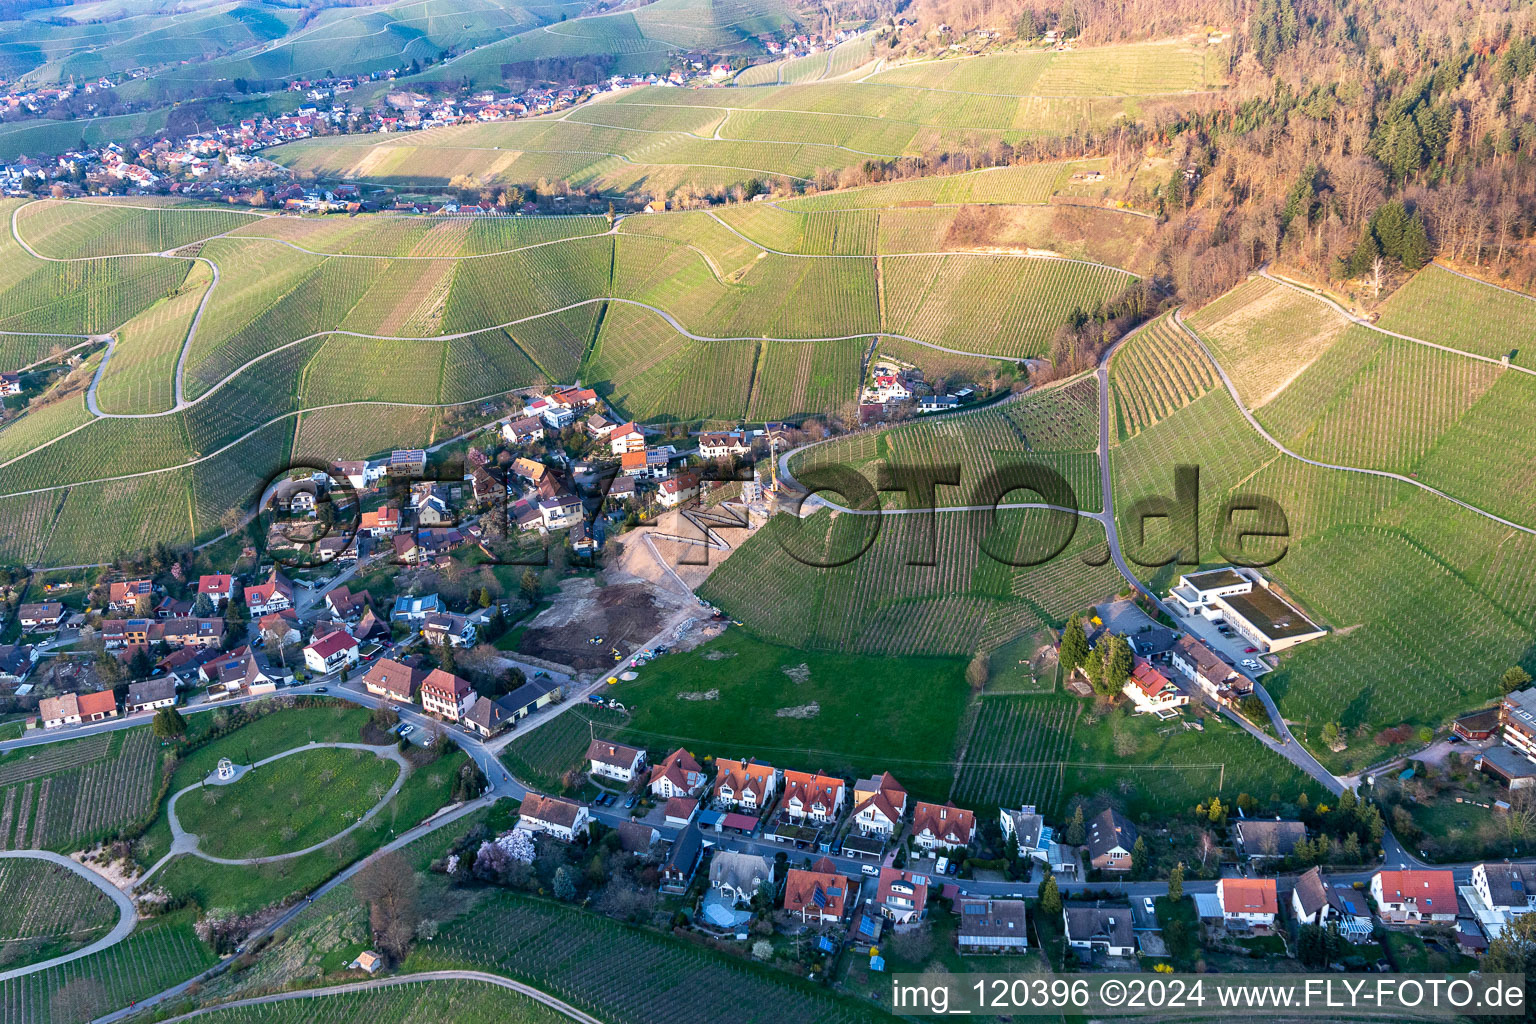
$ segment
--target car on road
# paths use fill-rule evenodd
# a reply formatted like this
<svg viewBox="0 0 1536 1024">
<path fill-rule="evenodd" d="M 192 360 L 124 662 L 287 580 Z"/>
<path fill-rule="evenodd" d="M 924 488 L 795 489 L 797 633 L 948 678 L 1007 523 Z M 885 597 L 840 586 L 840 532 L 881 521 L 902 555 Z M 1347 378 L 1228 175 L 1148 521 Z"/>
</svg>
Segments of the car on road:
<svg viewBox="0 0 1536 1024">
<path fill-rule="evenodd" d="M 410 735 L 414 730 L 414 725 L 407 723 L 403 723 L 398 730 L 398 734 L 403 737 Z"/>
<path fill-rule="evenodd" d="M 316 688 L 316 693 L 328 693 L 328 686 L 320 686 Z"/>
<path fill-rule="evenodd" d="M 631 794 L 626 800 L 624 804 L 625 808 L 632 808 L 638 803 L 638 796 Z"/>
<path fill-rule="evenodd" d="M 1246 647 L 1244 653 L 1252 654 L 1257 652 L 1257 648 L 1250 646 Z"/>
<path fill-rule="evenodd" d="M 880 870 L 878 866 L 873 864 L 866 864 L 861 866 L 861 870 L 863 874 L 873 876 L 878 876 Z"/>
<path fill-rule="evenodd" d="M 1155 907 L 1153 899 L 1150 897 L 1143 897 L 1143 906 L 1147 914 L 1151 915 L 1155 915 Z"/>
</svg>

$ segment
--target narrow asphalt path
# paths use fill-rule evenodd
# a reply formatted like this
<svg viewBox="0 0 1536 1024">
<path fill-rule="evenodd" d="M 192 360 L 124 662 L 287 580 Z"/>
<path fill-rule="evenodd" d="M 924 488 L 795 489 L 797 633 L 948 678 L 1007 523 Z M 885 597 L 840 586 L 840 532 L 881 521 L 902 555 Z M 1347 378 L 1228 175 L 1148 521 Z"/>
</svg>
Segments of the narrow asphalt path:
<svg viewBox="0 0 1536 1024">
<path fill-rule="evenodd" d="M 1363 317 L 1358 316 L 1326 295 L 1274 274 L 1265 267 L 1259 270 L 1259 276 L 1309 297 L 1328 306 L 1352 323 L 1388 336 L 1462 357 L 1491 364 L 1530 375 L 1536 375 L 1536 369 L 1505 362 L 1501 359 L 1467 351 L 1383 328 Z M 1454 271 L 1450 272 L 1480 284 L 1487 284 Z"/>
<path fill-rule="evenodd" d="M 505 977 L 480 971 L 460 970 L 444 970 L 399 975 L 321 988 L 285 992 L 232 1001 L 167 1019 L 166 1024 L 191 1020 L 220 1011 L 386 989 L 399 986 L 441 981 L 474 981 L 513 991 L 532 999 L 581 1024 L 606 1024 L 598 1019 L 540 990 Z M 105 1021 L 113 1018 L 100 1018 Z"/>
<path fill-rule="evenodd" d="M 256 865 L 294 859 L 322 849 L 354 831 L 373 818 L 397 795 L 411 771 L 410 763 L 396 747 L 367 745 L 359 743 L 334 742 L 330 743 L 313 743 L 290 749 L 257 761 L 228 784 L 205 780 L 188 786 L 174 794 L 167 805 L 167 815 L 174 840 L 168 853 L 138 880 L 140 886 L 164 863 L 176 855 L 186 853 L 214 863 L 229 865 Z M 225 858 L 206 853 L 199 848 L 199 837 L 186 831 L 181 824 L 175 810 L 177 801 L 187 793 L 210 786 L 233 785 L 260 767 L 288 757 L 322 749 L 343 749 L 369 752 L 381 759 L 395 761 L 399 767 L 396 780 L 376 804 L 349 826 L 329 837 L 301 850 L 259 857 Z"/>
<path fill-rule="evenodd" d="M 1179 310 L 1175 310 L 1173 318 L 1178 327 L 1203 351 L 1214 367 L 1237 407 L 1253 429 L 1270 444 L 1283 454 L 1305 464 L 1324 469 L 1390 479 L 1419 488 L 1509 528 L 1536 536 L 1536 529 L 1511 521 L 1410 477 L 1388 471 L 1326 463 L 1308 458 L 1293 451 L 1268 432 L 1244 403 L 1234 383 L 1201 337 L 1185 323 Z"/>
<path fill-rule="evenodd" d="M 124 892 L 95 872 L 70 858 L 51 851 L 39 850 L 0 850 L 0 859 L 29 859 L 46 861 L 65 868 L 91 884 L 109 897 L 118 909 L 119 919 L 111 931 L 100 939 L 74 952 L 36 963 L 0 972 L 0 982 L 31 974 L 93 955 L 127 938 L 137 926 L 139 918 L 134 903 Z"/>
</svg>

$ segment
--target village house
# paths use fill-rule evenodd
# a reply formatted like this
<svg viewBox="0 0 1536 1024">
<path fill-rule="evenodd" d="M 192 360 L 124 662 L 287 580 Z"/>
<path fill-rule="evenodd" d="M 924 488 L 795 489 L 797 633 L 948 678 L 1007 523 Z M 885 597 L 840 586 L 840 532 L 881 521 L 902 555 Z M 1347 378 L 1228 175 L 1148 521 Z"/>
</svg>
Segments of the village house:
<svg viewBox="0 0 1536 1024">
<path fill-rule="evenodd" d="M 828 857 L 822 857 L 809 869 L 791 869 L 787 872 L 783 903 L 783 908 L 787 913 L 798 916 L 804 923 L 835 924 L 843 919 L 848 893 L 849 880 L 837 872 L 835 865 Z"/>
<path fill-rule="evenodd" d="M 1228 930 L 1267 933 L 1273 928 L 1278 910 L 1277 890 L 1275 880 L 1271 878 L 1254 879 L 1225 878 L 1218 880 L 1217 895 L 1222 912 L 1224 925 Z"/>
<path fill-rule="evenodd" d="M 35 663 L 36 653 L 33 645 L 0 645 L 0 683 L 21 684 L 30 673 Z"/>
<path fill-rule="evenodd" d="M 621 456 L 627 453 L 644 451 L 646 447 L 644 435 L 633 421 L 629 421 L 612 429 L 608 434 L 611 454 Z"/>
<path fill-rule="evenodd" d="M 262 584 L 245 588 L 245 600 L 251 616 L 255 618 L 275 612 L 280 612 L 294 607 L 292 584 L 276 570 L 275 566 L 267 580 Z"/>
<path fill-rule="evenodd" d="M 535 486 L 541 485 L 550 474 L 549 468 L 543 464 L 532 459 L 524 457 L 519 457 L 512 462 L 511 473 L 513 477 L 524 480 Z"/>
<path fill-rule="evenodd" d="M 581 499 L 573 495 L 562 493 L 541 500 L 538 504 L 538 511 L 546 529 L 552 531 L 568 528 L 582 521 L 583 507 Z"/>
<path fill-rule="evenodd" d="M 712 796 L 717 804 L 727 809 L 739 809 L 760 814 L 772 801 L 778 789 L 779 773 L 773 767 L 754 761 L 740 761 L 722 758 L 716 760 L 716 776 Z"/>
<path fill-rule="evenodd" d="M 359 461 L 349 461 L 332 464 L 331 475 L 340 480 L 345 480 L 347 484 L 355 490 L 362 490 L 367 485 L 367 466 L 365 462 Z"/>
<path fill-rule="evenodd" d="M 1199 685 L 1209 698 L 1218 703 L 1231 704 L 1252 692 L 1252 681 L 1237 672 L 1231 664 L 1191 635 L 1185 634 L 1176 643 L 1170 654 L 1170 664 L 1188 679 Z"/>
<path fill-rule="evenodd" d="M 254 620 L 259 634 L 266 642 L 282 645 L 297 643 L 302 637 L 297 625 L 296 613 L 290 609 L 285 611 L 271 613 Z"/>
<path fill-rule="evenodd" d="M 695 471 L 687 471 L 676 476 L 662 480 L 658 488 L 657 499 L 664 508 L 673 508 L 697 497 L 700 492 L 700 474 Z"/>
<path fill-rule="evenodd" d="M 1045 860 L 1046 847 L 1052 832 L 1045 824 L 1044 818 L 1033 805 L 1023 805 L 1019 810 L 1001 809 L 1000 814 L 1000 827 L 1004 840 L 1013 840 L 1018 856 L 1022 859 Z"/>
<path fill-rule="evenodd" d="M 138 610 L 139 599 L 152 597 L 154 590 L 152 581 L 148 579 L 137 580 L 113 582 L 109 585 L 108 606 L 110 610 L 132 613 Z"/>
<path fill-rule="evenodd" d="M 894 835 L 905 815 L 907 807 L 907 791 L 888 773 L 856 782 L 854 788 L 853 816 L 854 822 L 862 835 L 889 838 Z"/>
<path fill-rule="evenodd" d="M 216 611 L 221 610 L 233 599 L 235 587 L 233 576 L 228 574 L 201 575 L 198 580 L 197 595 L 209 597 Z"/>
<path fill-rule="evenodd" d="M 1138 834 L 1135 826 L 1128 818 L 1111 808 L 1107 808 L 1087 822 L 1087 843 L 1092 867 L 1099 870 L 1121 872 L 1130 870 L 1132 866 L 1132 851 Z"/>
<path fill-rule="evenodd" d="M 783 810 L 792 821 L 800 825 L 807 821 L 819 824 L 827 824 L 835 821 L 842 809 L 845 791 L 843 779 L 786 769 L 784 776 L 784 787 Z"/>
<path fill-rule="evenodd" d="M 225 630 L 225 621 L 221 618 L 182 618 L 163 621 L 148 622 L 144 635 L 144 641 L 153 644 L 162 642 L 172 647 L 189 647 L 214 648 L 222 646 Z M 148 620 L 130 620 L 130 633 L 133 623 Z M 129 643 L 139 642 L 130 635 Z"/>
<path fill-rule="evenodd" d="M 590 816 L 586 807 L 578 803 L 529 792 L 524 798 L 519 809 L 518 827 L 547 834 L 566 842 L 571 842 L 578 836 L 586 833 L 590 822 Z"/>
<path fill-rule="evenodd" d="M 1028 949 L 1026 904 L 1024 900 L 1010 899 L 959 899 L 956 904 L 959 920 L 956 929 L 957 947 L 962 954 L 991 954 L 1022 953 Z"/>
<path fill-rule="evenodd" d="M 1176 614 L 1190 617 L 1199 616 L 1211 622 L 1224 622 L 1247 641 L 1264 653 L 1277 653 L 1327 634 L 1276 592 L 1266 578 L 1254 571 L 1228 567 L 1184 575 L 1170 592 L 1168 602 Z"/>
<path fill-rule="evenodd" d="M 1239 853 L 1250 862 L 1283 859 L 1290 856 L 1294 851 L 1297 843 L 1306 838 L 1305 825 L 1301 822 L 1276 819 L 1245 819 L 1238 820 L 1235 827 L 1236 845 Z"/>
<path fill-rule="evenodd" d="M 1457 896 L 1453 873 L 1449 870 L 1381 870 L 1371 878 L 1370 893 L 1376 905 L 1378 914 L 1384 922 L 1396 925 L 1413 925 L 1454 922 L 1457 915 Z"/>
<path fill-rule="evenodd" d="M 644 750 L 600 739 L 592 739 L 587 752 L 590 773 L 626 783 L 633 781 L 644 765 Z"/>
<path fill-rule="evenodd" d="M 1490 940 L 1497 938 L 1508 924 L 1518 917 L 1536 910 L 1536 870 L 1529 866 L 1506 862 L 1502 863 L 1481 863 L 1474 865 L 1471 874 L 1471 884 L 1459 887 L 1459 891 L 1472 911 L 1486 937 Z"/>
<path fill-rule="evenodd" d="M 494 700 L 484 696 L 479 696 L 464 717 L 463 722 L 484 739 L 495 735 L 512 724 L 513 716 L 510 709 L 499 700 Z"/>
<path fill-rule="evenodd" d="M 413 703 L 419 682 L 418 673 L 409 667 L 390 659 L 381 659 L 369 666 L 362 678 L 365 689 L 370 694 L 403 703 Z"/>
<path fill-rule="evenodd" d="M 351 592 L 345 585 L 335 587 L 326 593 L 324 601 L 327 608 L 335 618 L 350 622 L 356 620 L 371 607 L 367 591 Z"/>
<path fill-rule="evenodd" d="M 1362 893 L 1348 886 L 1330 884 L 1319 868 L 1313 867 L 1297 879 L 1291 895 L 1291 906 L 1293 915 L 1299 923 L 1335 929 L 1344 937 L 1353 942 L 1363 941 L 1370 936 L 1373 926 L 1371 913 Z"/>
<path fill-rule="evenodd" d="M 19 606 L 17 615 L 24 632 L 52 632 L 58 629 L 66 617 L 66 610 L 63 604 L 59 602 L 25 603 Z"/>
<path fill-rule="evenodd" d="M 703 842 L 700 830 L 696 827 L 690 826 L 682 830 L 674 839 L 661 868 L 660 888 L 663 893 L 682 894 L 688 890 L 702 856 Z"/>
<path fill-rule="evenodd" d="M 709 460 L 732 457 L 743 458 L 750 455 L 752 450 L 750 439 L 741 431 L 729 432 L 704 432 L 699 437 L 698 453 L 701 459 Z"/>
<path fill-rule="evenodd" d="M 663 762 L 653 767 L 650 774 L 649 787 L 653 796 L 664 800 L 680 797 L 696 797 L 702 790 L 706 781 L 704 773 L 697 761 L 685 749 L 677 748 Z"/>
<path fill-rule="evenodd" d="M 891 867 L 882 867 L 879 874 L 874 904 L 881 916 L 893 923 L 898 931 L 914 926 L 924 919 L 930 879 L 925 875 Z"/>
<path fill-rule="evenodd" d="M 314 640 L 306 646 L 303 653 L 306 668 L 315 675 L 322 676 L 356 665 L 359 660 L 358 642 L 345 630 L 336 630 Z"/>
<path fill-rule="evenodd" d="M 125 704 L 125 714 L 129 715 L 176 706 L 178 699 L 175 676 L 167 676 L 162 678 L 135 682 L 130 685 Z"/>
<path fill-rule="evenodd" d="M 111 690 L 90 693 L 69 694 L 41 699 L 38 708 L 38 719 L 44 729 L 57 728 L 66 725 L 91 723 L 118 716 L 115 696 Z"/>
<path fill-rule="evenodd" d="M 509 444 L 518 445 L 528 444 L 543 439 L 545 435 L 545 428 L 542 420 L 537 417 L 523 417 L 503 424 L 502 429 L 502 435 Z"/>
<path fill-rule="evenodd" d="M 961 809 L 950 803 L 942 805 L 918 801 L 915 805 L 910 835 L 914 844 L 924 850 L 968 848 L 975 834 L 975 816 L 973 811 Z"/>
<path fill-rule="evenodd" d="M 763 884 L 772 885 L 775 881 L 773 863 L 762 855 L 724 850 L 715 853 L 709 867 L 710 887 L 732 903 L 749 903 Z"/>
<path fill-rule="evenodd" d="M 1090 959 L 1096 954 L 1112 957 L 1132 957 L 1136 951 L 1132 915 L 1129 906 L 1104 907 L 1101 903 L 1091 907 L 1071 904 L 1063 906 L 1064 938 L 1068 947 L 1082 959 Z"/>
<path fill-rule="evenodd" d="M 477 695 L 468 682 L 461 677 L 440 669 L 433 669 L 422 679 L 419 690 L 423 710 L 454 722 L 459 721 L 468 711 Z"/>
<path fill-rule="evenodd" d="M 601 439 L 607 437 L 617 425 L 600 413 L 594 413 L 584 422 L 584 430 L 594 439 Z"/>
<path fill-rule="evenodd" d="M 400 530 L 402 523 L 402 513 L 400 509 L 385 504 L 377 509 L 361 513 L 357 532 L 377 538 L 391 536 Z"/>
<path fill-rule="evenodd" d="M 547 678 L 541 679 L 536 677 L 527 681 L 515 690 L 498 698 L 498 703 L 508 711 L 513 724 L 517 720 L 525 718 L 535 710 L 562 699 L 563 691 L 562 685 Z"/>
<path fill-rule="evenodd" d="M 1531 761 L 1536 762 L 1536 686 L 1507 694 L 1500 703 L 1500 721 L 1503 743 Z"/>
<path fill-rule="evenodd" d="M 428 615 L 422 622 L 421 634 L 428 643 L 438 646 L 445 644 L 461 648 L 474 646 L 477 636 L 477 626 L 463 615 L 439 612 Z"/>
<path fill-rule="evenodd" d="M 1188 704 L 1188 697 L 1179 691 L 1176 685 L 1144 658 L 1135 658 L 1132 673 L 1123 686 L 1123 693 L 1131 699 L 1137 713 L 1149 713 L 1163 717 L 1172 713 L 1173 709 Z"/>
<path fill-rule="evenodd" d="M 211 701 L 234 697 L 262 695 L 275 692 L 278 679 L 263 669 L 250 648 L 242 646 L 237 648 L 224 657 L 212 660 L 201 668 L 201 675 L 210 682 L 206 692 L 206 698 Z"/>
</svg>

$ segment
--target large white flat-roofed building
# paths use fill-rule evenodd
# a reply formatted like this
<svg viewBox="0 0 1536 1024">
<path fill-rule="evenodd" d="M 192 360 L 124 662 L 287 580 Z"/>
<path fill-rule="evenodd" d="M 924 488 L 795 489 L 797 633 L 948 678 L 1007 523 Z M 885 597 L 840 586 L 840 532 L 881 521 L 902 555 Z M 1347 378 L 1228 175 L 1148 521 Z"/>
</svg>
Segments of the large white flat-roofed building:
<svg viewBox="0 0 1536 1024">
<path fill-rule="evenodd" d="M 1268 580 L 1258 573 L 1228 567 L 1184 575 L 1169 594 L 1169 603 L 1176 612 L 1188 617 L 1199 616 L 1213 622 L 1225 622 L 1244 639 L 1265 653 L 1275 653 L 1327 634 L 1310 619 L 1272 589 Z"/>
</svg>

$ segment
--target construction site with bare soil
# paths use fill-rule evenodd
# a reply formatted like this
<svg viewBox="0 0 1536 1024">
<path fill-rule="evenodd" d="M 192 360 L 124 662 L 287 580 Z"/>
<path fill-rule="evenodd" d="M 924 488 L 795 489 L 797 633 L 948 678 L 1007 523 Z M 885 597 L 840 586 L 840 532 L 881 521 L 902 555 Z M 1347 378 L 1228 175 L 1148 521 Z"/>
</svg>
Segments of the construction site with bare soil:
<svg viewBox="0 0 1536 1024">
<path fill-rule="evenodd" d="M 661 646 L 685 651 L 718 635 L 728 625 L 696 597 L 694 591 L 752 532 L 753 526 L 739 506 L 691 507 L 671 511 L 609 542 L 605 568 L 594 576 L 565 580 L 550 606 L 539 612 L 525 627 L 515 647 L 518 654 L 569 667 L 578 676 L 592 678 L 641 649 Z"/>
</svg>

